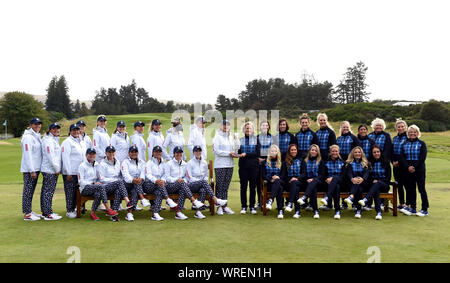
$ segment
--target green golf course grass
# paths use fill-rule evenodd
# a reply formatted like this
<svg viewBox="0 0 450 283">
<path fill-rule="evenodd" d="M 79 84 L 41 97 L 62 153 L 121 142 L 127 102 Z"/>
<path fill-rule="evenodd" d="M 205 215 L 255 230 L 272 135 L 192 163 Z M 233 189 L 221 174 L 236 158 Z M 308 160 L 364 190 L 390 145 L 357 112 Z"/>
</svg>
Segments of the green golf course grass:
<svg viewBox="0 0 450 283">
<path fill-rule="evenodd" d="M 120 212 L 120 223 L 112 222 L 100 211 L 101 222 L 94 222 L 85 214 L 79 219 L 69 219 L 65 217 L 65 199 L 62 182 L 59 177 L 53 204 L 54 211 L 64 217 L 58 221 L 46 221 L 24 222 L 22 211 L 22 176 L 20 172 L 20 137 L 0 142 L 0 262 L 66 262 L 72 254 L 67 254 L 67 248 L 74 246 L 80 248 L 80 262 L 368 262 L 367 248 L 375 246 L 380 249 L 381 262 L 450 262 L 450 132 L 441 133 L 424 133 L 422 139 L 427 143 L 429 151 L 427 162 L 427 189 L 430 205 L 430 217 L 405 216 L 401 213 L 396 217 L 392 216 L 392 212 L 383 214 L 383 220 L 375 221 L 375 211 L 363 212 L 362 219 L 355 219 L 353 210 L 344 211 L 340 220 L 333 219 L 333 211 L 321 212 L 318 220 L 312 218 L 312 212 L 303 211 L 300 219 L 292 219 L 292 213 L 286 213 L 283 220 L 277 219 L 275 211 L 271 211 L 265 217 L 259 211 L 257 215 L 240 215 L 239 181 L 236 163 L 229 195 L 229 206 L 235 211 L 236 215 L 210 216 L 208 211 L 203 213 L 208 217 L 203 220 L 195 219 L 188 200 L 186 204 L 188 221 L 175 221 L 173 212 L 162 211 L 160 215 L 166 219 L 161 222 L 151 221 L 148 209 L 135 213 L 135 222 L 124 221 L 125 212 Z M 128 126 L 128 133 L 133 134 L 132 125 L 137 119 L 146 122 L 146 132 L 152 119 L 157 118 L 162 119 L 164 135 L 170 124 L 170 114 L 140 114 L 138 115 L 108 116 L 108 130 L 110 134 L 118 120 L 124 120 Z M 40 176 L 33 201 L 33 211 L 40 213 L 40 193 L 42 176 Z M 95 123 L 95 115 L 82 118 L 87 122 L 90 136 Z M 62 135 L 66 137 L 68 126 L 72 121 L 63 121 Z M 298 131 L 298 123 L 291 120 L 292 133 Z M 209 147 L 208 160 L 213 158 L 211 147 Z M 332 123 L 334 130 L 338 129 L 338 123 Z M 420 195 L 418 195 L 418 208 L 420 208 Z M 87 208 L 92 205 L 88 201 Z"/>
</svg>

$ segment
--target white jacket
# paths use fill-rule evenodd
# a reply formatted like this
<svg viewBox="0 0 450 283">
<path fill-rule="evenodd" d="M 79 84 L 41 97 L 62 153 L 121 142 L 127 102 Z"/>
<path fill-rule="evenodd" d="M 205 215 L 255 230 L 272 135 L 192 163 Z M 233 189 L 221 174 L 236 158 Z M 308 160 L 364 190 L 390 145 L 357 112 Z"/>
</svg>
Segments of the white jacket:
<svg viewBox="0 0 450 283">
<path fill-rule="evenodd" d="M 200 128 L 196 125 L 191 125 L 190 129 L 190 133 L 188 142 L 187 147 L 192 157 L 193 155 L 193 150 L 194 146 L 200 146 L 202 149 L 202 159 L 206 160 L 207 158 L 207 152 L 206 139 L 204 133 L 204 129 Z"/>
<path fill-rule="evenodd" d="M 96 161 L 99 162 L 106 156 L 105 151 L 106 147 L 110 145 L 111 145 L 110 137 L 109 136 L 107 132 L 106 128 L 102 128 L 99 126 L 95 129 L 93 129 L 93 148 L 95 149 L 96 153 Z"/>
<path fill-rule="evenodd" d="M 42 145 L 41 134 L 34 132 L 32 128 L 25 130 L 21 140 L 22 153 L 21 166 L 20 172 L 25 173 L 30 172 L 37 172 L 41 170 L 42 155 L 42 151 L 41 147 Z"/>
<path fill-rule="evenodd" d="M 60 173 L 62 168 L 62 157 L 61 148 L 59 144 L 59 137 L 53 136 L 51 133 L 47 133 L 42 140 L 42 159 L 41 172 L 52 174 Z"/>
<path fill-rule="evenodd" d="M 183 159 L 184 161 L 186 159 L 185 154 L 185 142 L 183 132 L 177 131 L 173 129 L 175 128 L 172 128 L 166 131 L 166 138 L 163 144 L 163 146 L 164 150 L 168 145 L 169 148 L 168 153 L 171 159 L 174 157 L 173 150 L 176 146 L 179 146 L 183 148 Z"/>
<path fill-rule="evenodd" d="M 206 181 L 208 182 L 209 171 L 207 162 L 203 159 L 203 158 L 199 160 L 194 157 L 194 158 L 190 160 L 187 164 L 186 168 L 187 178 L 188 183 L 192 183 L 198 181 Z"/>
<path fill-rule="evenodd" d="M 133 135 L 131 137 L 131 145 L 133 145 L 137 147 L 138 149 L 138 153 L 139 159 L 143 160 L 145 163 L 146 159 L 146 143 L 143 137 L 145 137 L 144 136 L 143 132 L 141 135 L 139 132 L 135 131 Z"/>
<path fill-rule="evenodd" d="M 148 155 L 148 159 L 149 161 L 152 157 L 152 152 L 154 147 L 159 145 L 162 149 L 162 158 L 166 160 L 167 161 L 171 159 L 167 152 L 166 148 L 163 146 L 164 142 L 165 141 L 164 136 L 160 130 L 160 132 L 150 131 L 147 140 Z"/>
<path fill-rule="evenodd" d="M 115 147 L 116 152 L 115 157 L 121 162 L 126 159 L 129 155 L 130 139 L 127 133 L 123 134 L 119 133 L 121 132 L 117 132 L 112 135 L 111 140 L 111 145 Z"/>
<path fill-rule="evenodd" d="M 165 177 L 163 177 L 165 181 L 171 183 L 175 183 L 178 179 L 182 179 L 186 182 L 187 182 L 186 171 L 186 162 L 182 160 L 179 163 L 177 160 L 173 159 L 166 163 L 165 162 L 164 176 Z"/>
<path fill-rule="evenodd" d="M 132 183 L 133 179 L 136 178 L 141 178 L 145 181 L 145 172 L 146 164 L 143 160 L 138 158 L 138 162 L 136 164 L 136 160 L 131 160 L 129 157 L 123 161 L 121 165 L 121 171 L 123 179 L 126 183 Z"/>
<path fill-rule="evenodd" d="M 120 161 L 116 158 L 114 158 L 114 162 L 111 162 L 106 158 L 100 162 L 98 169 L 99 175 L 99 179 L 102 184 L 106 184 L 121 180 L 121 165 Z"/>
<path fill-rule="evenodd" d="M 84 147 L 84 143 L 78 138 L 74 138 L 71 134 L 69 137 L 65 139 L 61 145 L 62 159 L 63 164 L 62 169 L 62 175 L 76 175 L 78 171 L 78 168 L 83 161 L 87 159 L 85 156 L 86 152 Z"/>
<path fill-rule="evenodd" d="M 234 137 L 232 133 L 226 133 L 220 130 L 218 130 L 213 140 L 213 150 L 215 157 L 214 164 L 214 168 L 234 168 L 234 161 L 230 154 L 232 152 L 234 152 Z"/>
<path fill-rule="evenodd" d="M 146 180 L 150 180 L 153 184 L 154 183 L 158 180 L 163 180 L 164 174 L 165 164 L 166 164 L 162 158 L 160 163 L 156 158 L 152 157 L 146 164 L 145 174 L 146 176 Z"/>
<path fill-rule="evenodd" d="M 80 192 L 82 192 L 82 191 L 86 185 L 91 185 L 99 181 L 98 168 L 99 166 L 97 162 L 91 163 L 90 163 L 86 160 L 79 165 L 77 172 Z"/>
<path fill-rule="evenodd" d="M 93 146 L 93 144 L 90 137 L 86 134 L 84 134 L 84 137 L 81 133 L 80 136 L 79 136 L 82 141 L 84 141 L 85 145 L 86 145 L 86 149 L 88 148 L 92 148 Z"/>
</svg>

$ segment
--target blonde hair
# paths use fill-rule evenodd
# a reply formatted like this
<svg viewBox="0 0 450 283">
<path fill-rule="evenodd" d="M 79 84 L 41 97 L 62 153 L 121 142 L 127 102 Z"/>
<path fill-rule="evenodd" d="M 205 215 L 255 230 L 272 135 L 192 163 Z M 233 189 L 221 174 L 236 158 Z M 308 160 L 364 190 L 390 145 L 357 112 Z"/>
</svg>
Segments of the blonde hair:
<svg viewBox="0 0 450 283">
<path fill-rule="evenodd" d="M 348 124 L 349 128 L 349 131 L 352 135 L 354 133 L 352 132 L 350 122 L 346 121 L 342 121 L 340 127 L 340 135 L 342 135 L 342 128 L 344 124 Z"/>
<path fill-rule="evenodd" d="M 338 158 L 341 159 L 343 158 L 340 156 L 340 147 L 336 144 L 332 145 L 329 147 L 329 152 L 330 156 L 331 154 L 332 149 L 337 148 L 338 152 Z"/>
<path fill-rule="evenodd" d="M 245 129 L 247 125 L 250 125 L 252 129 L 252 133 L 250 133 L 250 135 L 255 133 L 255 128 L 253 123 L 249 121 L 248 121 L 244 123 L 242 127 L 242 131 L 245 135 Z"/>
<path fill-rule="evenodd" d="M 309 124 L 311 124 L 311 120 L 307 113 L 303 113 L 302 116 L 301 115 L 299 121 L 302 122 L 300 121 L 305 119 L 308 120 Z"/>
<path fill-rule="evenodd" d="M 375 126 L 377 125 L 381 125 L 383 130 L 387 129 L 386 128 L 386 125 L 384 120 L 380 118 L 376 118 L 372 121 L 371 126 L 371 127 L 374 131 L 375 130 Z"/>
<path fill-rule="evenodd" d="M 328 115 L 327 117 L 326 113 L 319 113 L 317 116 L 317 123 L 320 129 L 320 125 L 319 121 L 320 117 L 324 117 L 326 119 L 326 123 L 327 127 L 334 131 L 333 127 L 329 124 L 328 119 Z"/>
<path fill-rule="evenodd" d="M 281 155 L 279 147 L 277 145 L 273 144 L 274 145 L 271 145 L 268 151 L 269 153 L 267 157 L 266 162 L 269 167 L 271 167 L 271 158 L 270 153 L 271 149 L 275 148 L 277 152 L 277 156 L 276 167 L 279 169 L 281 169 L 282 162 L 281 161 Z"/>
<path fill-rule="evenodd" d="M 408 128 L 407 122 L 403 120 L 401 119 L 403 118 L 398 118 L 396 119 L 395 128 L 397 128 L 397 125 L 401 123 L 403 123 L 405 126 L 405 128 Z"/>
<path fill-rule="evenodd" d="M 363 166 L 364 167 L 368 167 L 369 163 L 367 158 L 363 150 L 360 146 L 357 146 L 353 148 L 348 156 L 348 158 L 346 162 L 348 164 L 352 163 L 355 159 L 354 158 L 354 151 L 358 149 L 361 151 L 361 163 Z"/>
<path fill-rule="evenodd" d="M 409 126 L 407 130 L 407 136 L 409 139 L 409 132 L 411 129 L 415 129 L 413 130 L 417 131 L 418 135 L 418 138 L 422 137 L 421 136 L 420 128 L 414 124 L 410 126 Z"/>
<path fill-rule="evenodd" d="M 316 165 L 320 163 L 321 159 L 322 160 L 319 146 L 315 144 L 312 144 L 309 149 L 308 152 L 308 153 L 305 159 L 305 163 L 307 163 L 309 159 L 309 155 L 312 148 L 315 147 L 318 153 L 316 160 Z"/>
</svg>

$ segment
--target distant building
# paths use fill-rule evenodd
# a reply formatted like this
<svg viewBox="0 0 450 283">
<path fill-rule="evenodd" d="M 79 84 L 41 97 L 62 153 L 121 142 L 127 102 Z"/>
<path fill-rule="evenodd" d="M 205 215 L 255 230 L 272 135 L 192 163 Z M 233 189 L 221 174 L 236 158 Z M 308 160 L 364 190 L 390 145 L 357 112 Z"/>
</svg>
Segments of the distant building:
<svg viewBox="0 0 450 283">
<path fill-rule="evenodd" d="M 392 105 L 394 106 L 407 106 L 420 104 L 424 103 L 421 101 L 400 101 L 402 102 L 397 102 Z"/>
</svg>

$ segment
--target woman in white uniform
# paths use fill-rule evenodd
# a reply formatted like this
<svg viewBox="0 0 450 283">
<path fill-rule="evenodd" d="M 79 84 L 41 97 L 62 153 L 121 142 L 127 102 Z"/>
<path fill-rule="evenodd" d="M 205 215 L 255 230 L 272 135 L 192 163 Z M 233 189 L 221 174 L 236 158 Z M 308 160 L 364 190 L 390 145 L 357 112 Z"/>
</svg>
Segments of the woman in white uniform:
<svg viewBox="0 0 450 283">
<path fill-rule="evenodd" d="M 107 120 L 105 115 L 99 115 L 97 119 L 97 128 L 93 129 L 93 148 L 95 149 L 96 153 L 96 161 L 99 162 L 105 158 L 106 154 L 105 155 L 105 150 L 107 146 L 111 145 L 110 137 L 109 136 L 107 132 L 106 123 L 107 125 Z"/>
<path fill-rule="evenodd" d="M 111 138 L 111 145 L 115 148 L 116 154 L 115 152 L 115 156 L 119 162 L 120 163 L 128 157 L 128 152 L 130 145 L 130 138 L 127 133 L 126 130 L 126 125 L 124 121 L 119 121 L 117 124 L 116 128 Z"/>
<path fill-rule="evenodd" d="M 165 161 L 169 161 L 170 160 L 170 156 L 167 152 L 165 148 L 163 148 L 163 146 L 165 139 L 163 134 L 161 130 L 162 126 L 161 120 L 157 119 L 153 119 L 151 124 L 148 137 L 147 139 L 148 155 L 148 160 L 150 160 L 152 156 L 152 149 L 156 147 L 157 146 L 161 147 L 162 151 L 162 157 Z"/>
<path fill-rule="evenodd" d="M 86 148 L 92 148 L 93 146 L 91 138 L 86 134 L 86 123 L 82 120 L 81 120 L 76 123 L 79 126 L 80 130 L 80 139 L 86 144 Z"/>
<path fill-rule="evenodd" d="M 137 147 L 139 152 L 139 159 L 143 160 L 145 163 L 146 159 L 146 143 L 144 139 L 144 131 L 145 123 L 141 122 L 142 121 L 138 121 L 134 123 L 134 134 L 130 137 L 131 139 L 131 145 Z"/>
<path fill-rule="evenodd" d="M 185 143 L 183 132 L 183 129 L 181 121 L 179 117 L 175 117 L 172 121 L 172 123 L 173 127 L 168 130 L 166 134 L 166 138 L 163 144 L 163 148 L 165 148 L 169 147 L 168 151 L 171 159 L 174 157 L 174 151 L 175 147 L 179 147 L 183 149 L 183 154 L 182 159 L 186 161 L 186 157 L 184 153 Z"/>
</svg>

